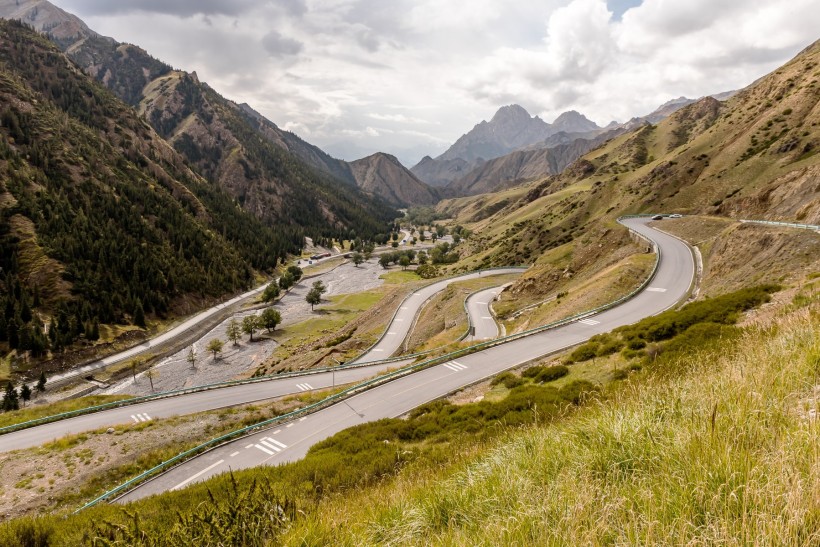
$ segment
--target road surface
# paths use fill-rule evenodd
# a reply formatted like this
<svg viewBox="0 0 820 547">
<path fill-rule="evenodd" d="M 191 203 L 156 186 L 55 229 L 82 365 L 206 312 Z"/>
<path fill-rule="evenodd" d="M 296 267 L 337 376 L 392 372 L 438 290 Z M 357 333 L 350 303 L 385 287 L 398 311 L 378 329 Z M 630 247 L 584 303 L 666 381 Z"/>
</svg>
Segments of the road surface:
<svg viewBox="0 0 820 547">
<path fill-rule="evenodd" d="M 148 401 L 141 403 L 66 419 L 5 434 L 0 437 L 0 451 L 4 452 L 41 445 L 61 437 L 112 426 L 189 414 L 265 400 L 301 392 L 361 381 L 391 368 L 397 368 L 414 360 L 408 360 L 340 370 L 333 372 L 309 374 L 215 389 Z M 388 358 L 399 348 L 414 319 L 424 302 L 451 283 L 475 278 L 479 274 L 468 274 L 443 280 L 419 289 L 404 301 L 386 331 L 385 335 L 375 346 L 355 362 L 362 364 Z M 521 272 L 520 267 L 483 273 L 483 275 Z"/>
<path fill-rule="evenodd" d="M 474 334 L 466 337 L 465 341 L 478 341 L 497 338 L 499 334 L 498 326 L 490 310 L 490 305 L 497 295 L 503 290 L 503 286 L 489 288 L 472 295 L 466 300 L 466 305 L 470 319 L 471 326 L 475 328 Z"/>
<path fill-rule="evenodd" d="M 673 306 L 687 295 L 695 273 L 694 260 L 689 247 L 680 240 L 645 225 L 648 219 L 626 219 L 623 223 L 654 241 L 661 252 L 657 273 L 648 286 L 632 299 L 611 309 L 578 320 L 564 326 L 525 337 L 447 362 L 401 378 L 364 392 L 295 421 L 273 427 L 223 445 L 175 467 L 138 487 L 117 500 L 122 503 L 180 488 L 228 471 L 295 461 L 303 457 L 312 445 L 348 427 L 384 418 L 399 416 L 420 405 L 524 363 L 583 342 L 593 336 L 661 312 Z"/>
</svg>

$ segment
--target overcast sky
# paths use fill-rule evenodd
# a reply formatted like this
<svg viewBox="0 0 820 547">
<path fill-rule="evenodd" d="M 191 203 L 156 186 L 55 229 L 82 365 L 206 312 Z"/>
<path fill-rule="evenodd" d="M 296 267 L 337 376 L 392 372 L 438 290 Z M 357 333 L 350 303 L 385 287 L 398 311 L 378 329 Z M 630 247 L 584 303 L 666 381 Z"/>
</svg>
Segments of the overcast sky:
<svg viewBox="0 0 820 547">
<path fill-rule="evenodd" d="M 663 102 L 679 96 L 696 97 L 744 86 L 783 63 L 820 36 L 820 10 L 815 0 L 368 0 L 54 0 L 55 4 L 81 17 L 94 31 L 135 44 L 175 67 L 194 72 L 227 98 L 248 103 L 271 120 L 340 158 L 355 159 L 380 150 L 395 154 L 409 167 L 425 154 L 436 155 L 482 119 L 489 119 L 501 105 L 517 103 L 550 122 L 563 111 L 575 109 L 601 125 L 648 113 Z"/>
</svg>

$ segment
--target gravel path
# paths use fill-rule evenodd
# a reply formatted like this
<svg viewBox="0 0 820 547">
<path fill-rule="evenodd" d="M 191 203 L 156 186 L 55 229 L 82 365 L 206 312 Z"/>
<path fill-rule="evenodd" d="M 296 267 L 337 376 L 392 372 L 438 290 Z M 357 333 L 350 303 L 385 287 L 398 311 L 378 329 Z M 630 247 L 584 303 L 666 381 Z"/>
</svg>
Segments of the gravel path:
<svg viewBox="0 0 820 547">
<path fill-rule="evenodd" d="M 252 343 L 248 342 L 248 337 L 244 334 L 237 347 L 227 340 L 226 329 L 231 319 L 227 319 L 193 344 L 197 357 L 196 368 L 192 368 L 187 359 L 190 346 L 164 359 L 152 368 L 154 392 L 168 391 L 192 386 L 222 382 L 236 378 L 254 370 L 271 355 L 278 345 L 276 341 L 271 339 L 256 340 Z M 305 298 L 313 283 L 321 279 L 328 290 L 324 297 L 370 290 L 383 284 L 383 280 L 378 277 L 385 272 L 374 259 L 357 267 L 350 263 L 345 263 L 326 273 L 301 281 L 283 296 L 274 306 L 282 315 L 284 325 L 295 324 L 315 316 Z M 137 374 L 136 382 L 130 377 L 97 393 L 104 394 L 118 394 L 147 395 L 152 393 L 151 383 L 145 373 Z M 208 341 L 218 337 L 226 343 L 218 360 L 205 350 Z M 259 313 L 263 310 L 255 310 L 238 313 L 233 316 L 240 323 L 245 316 Z"/>
</svg>

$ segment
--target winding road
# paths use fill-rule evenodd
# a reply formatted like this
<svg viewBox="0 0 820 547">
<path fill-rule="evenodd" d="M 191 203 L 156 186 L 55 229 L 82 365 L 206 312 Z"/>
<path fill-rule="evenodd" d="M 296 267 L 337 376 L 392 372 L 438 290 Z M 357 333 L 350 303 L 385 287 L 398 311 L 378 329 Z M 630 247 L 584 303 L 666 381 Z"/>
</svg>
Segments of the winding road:
<svg viewBox="0 0 820 547">
<path fill-rule="evenodd" d="M 497 338 L 499 334 L 498 325 L 490 310 L 490 304 L 503 289 L 503 286 L 489 288 L 475 293 L 469 297 L 466 302 L 466 306 L 470 320 L 470 325 L 475 329 L 474 333 L 465 338 L 466 341 L 478 341 Z"/>
<path fill-rule="evenodd" d="M 64 436 L 129 423 L 135 423 L 189 414 L 266 400 L 292 394 L 362 381 L 390 368 L 395 368 L 413 361 L 412 357 L 405 361 L 377 362 L 370 366 L 342 368 L 332 371 L 299 375 L 176 395 L 66 419 L 0 435 L 0 452 L 4 452 L 38 446 Z M 403 301 L 381 339 L 353 363 L 362 364 L 386 359 L 396 352 L 411 329 L 415 316 L 426 301 L 452 283 L 477 278 L 479 273 L 471 273 L 436 282 L 412 293 Z M 483 276 L 522 272 L 524 268 L 507 268 L 483 272 Z"/>
<path fill-rule="evenodd" d="M 648 218 L 622 220 L 623 224 L 653 241 L 660 253 L 657 271 L 647 287 L 631 299 L 611 309 L 587 316 L 566 325 L 501 344 L 397 379 L 359 394 L 292 422 L 275 426 L 210 450 L 171 469 L 118 498 L 118 502 L 129 502 L 166 491 L 178 489 L 227 471 L 296 461 L 304 456 L 313 444 L 351 426 L 389 417 L 397 417 L 420 405 L 513 367 L 583 342 L 593 336 L 661 312 L 673 306 L 687 295 L 694 278 L 695 268 L 692 252 L 681 240 L 647 226 Z"/>
</svg>

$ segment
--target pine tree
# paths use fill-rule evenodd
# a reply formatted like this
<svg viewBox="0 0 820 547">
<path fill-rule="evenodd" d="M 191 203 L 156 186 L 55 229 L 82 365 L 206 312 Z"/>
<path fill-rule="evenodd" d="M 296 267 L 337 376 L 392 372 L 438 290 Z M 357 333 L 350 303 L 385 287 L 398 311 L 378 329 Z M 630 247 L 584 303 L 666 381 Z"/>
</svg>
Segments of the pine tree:
<svg viewBox="0 0 820 547">
<path fill-rule="evenodd" d="M 19 408 L 18 394 L 11 381 L 8 381 L 6 387 L 4 395 L 2 409 L 6 411 L 18 410 Z"/>
<path fill-rule="evenodd" d="M 23 406 L 25 406 L 25 402 L 29 401 L 32 395 L 32 391 L 27 384 L 23 383 L 20 389 L 20 397 L 23 401 Z"/>
<path fill-rule="evenodd" d="M 135 325 L 145 329 L 146 324 L 145 323 L 145 318 L 143 306 L 140 300 L 137 300 L 133 316 Z"/>
<path fill-rule="evenodd" d="M 45 391 L 46 389 L 46 379 L 45 372 L 41 371 L 38 381 L 36 385 L 36 390 L 41 393 Z"/>
</svg>

